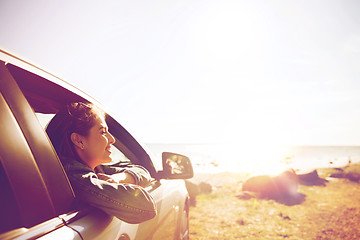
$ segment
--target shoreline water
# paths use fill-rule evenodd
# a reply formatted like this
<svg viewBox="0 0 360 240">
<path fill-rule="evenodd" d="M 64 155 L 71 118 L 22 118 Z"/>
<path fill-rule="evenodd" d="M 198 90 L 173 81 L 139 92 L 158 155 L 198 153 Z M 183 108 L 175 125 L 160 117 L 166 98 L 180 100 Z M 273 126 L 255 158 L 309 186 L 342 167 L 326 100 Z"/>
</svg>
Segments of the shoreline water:
<svg viewBox="0 0 360 240">
<path fill-rule="evenodd" d="M 280 170 L 286 168 L 292 168 L 296 170 L 304 171 L 319 168 L 343 167 L 351 163 L 360 163 L 360 146 L 289 146 L 275 149 L 268 147 L 255 147 L 248 149 L 235 149 L 223 144 L 146 144 L 155 155 L 160 158 L 163 151 L 167 151 L 179 153 L 190 157 L 194 168 L 195 173 L 216 173 L 223 172 L 248 173 Z"/>
</svg>

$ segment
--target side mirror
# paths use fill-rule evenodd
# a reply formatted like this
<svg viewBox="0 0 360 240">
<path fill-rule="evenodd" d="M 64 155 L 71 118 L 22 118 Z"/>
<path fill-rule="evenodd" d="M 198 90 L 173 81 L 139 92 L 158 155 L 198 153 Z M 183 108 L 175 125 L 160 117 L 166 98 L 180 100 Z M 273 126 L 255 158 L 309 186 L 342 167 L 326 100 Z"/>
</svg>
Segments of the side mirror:
<svg viewBox="0 0 360 240">
<path fill-rule="evenodd" d="M 183 155 L 168 152 L 164 152 L 163 151 L 162 156 L 163 171 L 159 172 L 160 176 L 160 178 L 167 179 L 188 179 L 193 177 L 193 170 L 191 162 L 189 158 Z"/>
</svg>

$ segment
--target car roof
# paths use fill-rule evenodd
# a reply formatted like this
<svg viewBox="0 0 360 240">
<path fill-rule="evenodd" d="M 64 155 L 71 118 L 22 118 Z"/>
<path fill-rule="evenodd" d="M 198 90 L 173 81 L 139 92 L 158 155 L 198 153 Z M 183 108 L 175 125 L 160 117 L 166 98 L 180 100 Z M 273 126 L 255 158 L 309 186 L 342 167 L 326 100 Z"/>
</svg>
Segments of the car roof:
<svg viewBox="0 0 360 240">
<path fill-rule="evenodd" d="M 70 101 L 82 101 L 91 102 L 105 110 L 103 106 L 97 101 L 87 94 L 71 84 L 42 69 L 31 64 L 7 52 L 0 49 L 0 59 L 7 63 L 7 67 L 17 82 L 20 86 L 31 105 L 39 108 L 34 110 L 37 112 L 46 113 L 55 113 L 58 108 L 56 102 L 66 104 Z M 31 104 L 42 99 L 37 99 L 29 93 L 31 90 L 36 92 L 36 88 L 39 88 L 39 85 L 45 87 L 49 91 L 46 95 L 51 99 L 58 100 L 53 102 L 54 106 L 41 106 L 41 104 Z"/>
</svg>

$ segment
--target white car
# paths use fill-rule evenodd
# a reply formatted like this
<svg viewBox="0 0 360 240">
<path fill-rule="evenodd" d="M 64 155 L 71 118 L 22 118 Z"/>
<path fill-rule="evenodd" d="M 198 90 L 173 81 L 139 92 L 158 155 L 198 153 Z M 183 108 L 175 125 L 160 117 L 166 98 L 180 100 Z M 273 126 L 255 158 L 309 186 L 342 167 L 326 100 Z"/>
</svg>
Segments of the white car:
<svg viewBox="0 0 360 240">
<path fill-rule="evenodd" d="M 86 206 L 78 207 L 71 206 L 75 198 L 70 184 L 57 155 L 51 143 L 44 130 L 44 118 L 47 122 L 61 107 L 71 102 L 84 101 L 93 103 L 101 107 L 95 100 L 76 88 L 56 77 L 1 50 L 0 51 L 0 124 L 1 128 L 0 141 L 0 184 L 1 188 L 0 201 L 0 239 L 34 239 L 89 240 L 99 239 L 104 240 L 115 239 L 128 240 L 153 239 L 157 240 L 174 239 L 189 239 L 189 196 L 183 179 L 191 178 L 193 174 L 191 162 L 186 156 L 172 153 L 163 153 L 162 158 L 157 162 L 133 136 L 108 112 L 107 124 L 111 133 L 116 139 L 114 146 L 117 150 L 113 158 L 119 159 L 124 158 L 147 169 L 155 180 L 146 190 L 150 193 L 155 201 L 157 209 L 157 216 L 151 220 L 138 224 L 128 224 L 95 208 Z"/>
</svg>

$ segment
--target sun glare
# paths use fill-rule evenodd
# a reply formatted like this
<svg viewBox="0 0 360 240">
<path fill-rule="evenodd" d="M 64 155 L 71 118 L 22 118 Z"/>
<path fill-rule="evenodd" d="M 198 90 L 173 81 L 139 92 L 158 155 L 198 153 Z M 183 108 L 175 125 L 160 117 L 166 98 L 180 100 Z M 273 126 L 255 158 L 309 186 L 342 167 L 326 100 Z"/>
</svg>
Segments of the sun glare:
<svg viewBox="0 0 360 240">
<path fill-rule="evenodd" d="M 240 15 L 238 10 L 243 8 L 240 3 L 237 7 L 227 5 L 223 3 L 216 5 L 216 4 L 209 8 L 201 15 L 193 28 L 194 44 L 194 51 L 197 53 L 198 59 L 203 65 L 215 66 L 220 69 L 224 70 L 236 66 L 250 66 L 249 63 L 255 60 L 265 49 L 263 47 L 264 31 L 261 21 L 262 16 L 258 13 L 254 11 L 242 11 Z M 253 70 L 247 68 L 246 71 Z M 257 65 L 251 65 L 253 68 Z M 222 73 L 226 75 L 227 72 Z"/>
<path fill-rule="evenodd" d="M 244 171 L 261 173 L 273 175 L 278 173 L 289 167 L 287 160 L 289 156 L 284 155 L 284 148 L 290 144 L 291 136 L 289 130 L 290 126 L 287 126 L 283 119 L 283 115 L 273 116 L 270 117 L 260 112 L 253 112 L 252 115 L 247 118 L 243 116 L 242 118 L 240 113 L 225 129 L 226 133 L 222 136 L 224 140 L 224 147 L 223 154 L 218 156 L 223 157 L 222 162 L 227 166 L 228 170 Z"/>
</svg>

